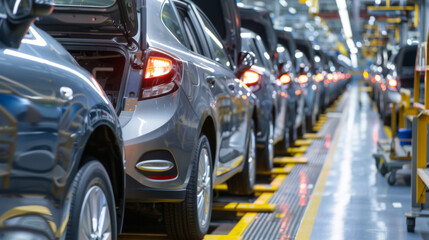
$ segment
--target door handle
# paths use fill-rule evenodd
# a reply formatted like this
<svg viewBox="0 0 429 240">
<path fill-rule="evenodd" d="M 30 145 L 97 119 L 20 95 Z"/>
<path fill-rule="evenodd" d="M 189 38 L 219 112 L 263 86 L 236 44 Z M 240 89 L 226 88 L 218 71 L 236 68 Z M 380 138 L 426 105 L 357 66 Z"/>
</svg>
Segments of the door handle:
<svg viewBox="0 0 429 240">
<path fill-rule="evenodd" d="M 215 84 L 216 78 L 214 76 L 210 76 L 206 78 L 206 82 L 211 86 L 212 86 Z"/>
</svg>

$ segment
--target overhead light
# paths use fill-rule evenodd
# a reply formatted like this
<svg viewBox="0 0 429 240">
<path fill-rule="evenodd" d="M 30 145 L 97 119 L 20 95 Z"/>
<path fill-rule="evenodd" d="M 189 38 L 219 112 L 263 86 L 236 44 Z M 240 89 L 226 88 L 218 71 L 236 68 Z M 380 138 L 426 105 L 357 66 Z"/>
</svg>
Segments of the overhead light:
<svg viewBox="0 0 429 240">
<path fill-rule="evenodd" d="M 346 1 L 344 0 L 336 0 L 337 5 L 340 18 L 343 27 L 344 35 L 345 38 L 347 42 L 348 47 L 351 53 L 357 53 L 357 49 L 354 43 L 353 39 L 352 28 L 351 30 L 350 20 L 347 8 Z"/>
<path fill-rule="evenodd" d="M 287 0 L 279 0 L 280 5 L 284 7 L 287 7 L 288 5 L 289 4 L 285 1 Z"/>
<path fill-rule="evenodd" d="M 293 15 L 297 13 L 296 9 L 292 7 L 291 7 L 287 10 L 289 10 L 289 13 L 293 14 Z"/>
</svg>

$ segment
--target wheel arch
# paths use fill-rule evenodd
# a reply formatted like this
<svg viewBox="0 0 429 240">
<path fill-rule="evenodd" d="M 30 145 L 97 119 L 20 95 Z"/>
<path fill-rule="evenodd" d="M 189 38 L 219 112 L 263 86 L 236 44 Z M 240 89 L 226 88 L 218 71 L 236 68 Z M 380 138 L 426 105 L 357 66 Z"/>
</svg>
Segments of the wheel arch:
<svg viewBox="0 0 429 240">
<path fill-rule="evenodd" d="M 110 182 L 111 182 L 115 199 L 115 209 L 117 209 L 117 229 L 119 234 L 121 232 L 123 215 L 125 192 L 125 176 L 122 147 L 116 136 L 114 131 L 110 126 L 104 125 L 98 125 L 91 133 L 86 143 L 79 166 L 79 169 L 92 159 L 87 157 L 94 157 L 103 165 L 108 174 Z"/>
</svg>

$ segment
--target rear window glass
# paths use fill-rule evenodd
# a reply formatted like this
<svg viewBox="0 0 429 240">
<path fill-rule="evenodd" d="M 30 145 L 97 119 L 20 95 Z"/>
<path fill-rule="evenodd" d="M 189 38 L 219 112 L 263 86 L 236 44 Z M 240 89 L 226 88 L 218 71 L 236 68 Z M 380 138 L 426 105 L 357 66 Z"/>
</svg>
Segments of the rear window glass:
<svg viewBox="0 0 429 240">
<path fill-rule="evenodd" d="M 168 29 L 175 37 L 178 41 L 184 45 L 185 45 L 185 42 L 183 34 L 179 24 L 179 22 L 174 12 L 174 10 L 172 6 L 169 1 L 166 1 L 163 7 L 162 12 L 162 20 L 164 24 Z"/>
<path fill-rule="evenodd" d="M 114 4 L 116 0 L 55 0 L 55 5 L 72 6 L 83 6 L 102 7 L 106 7 L 110 6 Z"/>
<path fill-rule="evenodd" d="M 409 50 L 404 54 L 403 65 L 403 66 L 407 67 L 414 66 L 416 66 L 415 65 L 417 50 L 418 49 L 414 48 Z"/>
</svg>

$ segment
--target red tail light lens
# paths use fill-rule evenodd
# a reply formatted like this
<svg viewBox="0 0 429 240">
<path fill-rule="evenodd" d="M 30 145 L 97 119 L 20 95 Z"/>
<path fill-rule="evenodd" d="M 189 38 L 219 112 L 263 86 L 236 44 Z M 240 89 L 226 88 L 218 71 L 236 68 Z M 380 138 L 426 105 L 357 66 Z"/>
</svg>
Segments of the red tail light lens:
<svg viewBox="0 0 429 240">
<path fill-rule="evenodd" d="M 327 76 L 327 78 L 328 82 L 332 81 L 334 79 L 334 75 L 332 73 L 328 73 Z"/>
<path fill-rule="evenodd" d="M 333 81 L 336 82 L 339 80 L 339 77 L 337 73 L 334 73 L 333 76 Z"/>
<path fill-rule="evenodd" d="M 296 96 L 297 95 L 301 95 L 302 91 L 299 89 L 295 91 Z"/>
<path fill-rule="evenodd" d="M 381 80 L 381 76 L 378 74 L 376 74 L 374 78 L 375 78 L 375 81 L 380 82 Z"/>
<path fill-rule="evenodd" d="M 149 59 L 146 68 L 145 78 L 152 78 L 162 76 L 168 74 L 172 69 L 172 61 L 169 59 L 158 57 L 149 57 Z"/>
<path fill-rule="evenodd" d="M 141 86 L 142 90 L 141 89 L 140 100 L 158 97 L 168 94 L 177 90 L 179 86 L 181 81 L 182 69 L 182 65 L 180 60 L 173 56 L 163 52 L 156 50 L 149 50 L 148 54 Z"/>
<path fill-rule="evenodd" d="M 316 76 L 316 78 L 315 78 L 317 82 L 320 82 L 324 80 L 324 75 L 322 73 L 318 73 Z"/>
<path fill-rule="evenodd" d="M 389 79 L 388 84 L 390 87 L 395 88 L 398 86 L 398 83 L 396 79 Z"/>
<path fill-rule="evenodd" d="M 299 76 L 298 79 L 299 83 L 303 84 L 308 82 L 308 76 L 303 74 Z"/>
<path fill-rule="evenodd" d="M 248 70 L 243 74 L 242 79 L 243 83 L 247 85 L 247 86 L 251 86 L 257 84 L 259 82 L 260 78 L 260 74 L 257 73 L 253 71 Z"/>
<path fill-rule="evenodd" d="M 291 82 L 291 78 L 288 74 L 284 74 L 279 78 L 281 79 L 279 79 L 282 84 L 289 84 Z"/>
</svg>

